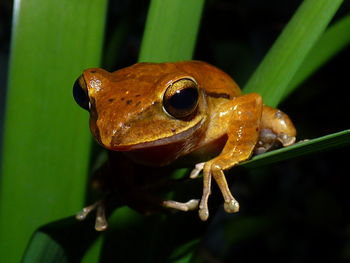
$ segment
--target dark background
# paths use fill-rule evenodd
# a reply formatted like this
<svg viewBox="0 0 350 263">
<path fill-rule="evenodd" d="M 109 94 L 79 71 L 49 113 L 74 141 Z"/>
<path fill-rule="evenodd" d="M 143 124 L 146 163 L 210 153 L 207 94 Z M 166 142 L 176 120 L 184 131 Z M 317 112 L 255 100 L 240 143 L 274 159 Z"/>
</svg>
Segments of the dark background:
<svg viewBox="0 0 350 263">
<path fill-rule="evenodd" d="M 240 171 L 235 174 L 233 190 L 241 205 L 240 214 L 230 215 L 219 212 L 204 237 L 198 252 L 204 262 L 252 262 L 258 260 L 292 262 L 348 262 L 350 258 L 350 211 L 348 154 L 349 147 L 306 156 L 257 169 Z M 282 1 L 272 0 L 263 1 L 257 0 L 208 0 L 205 6 L 194 58 L 212 63 L 229 73 L 243 87 L 245 83 L 301 2 L 297 0 Z M 348 47 L 333 58 L 280 104 L 279 108 L 288 113 L 297 127 L 299 139 L 310 139 L 349 128 L 349 71 L 350 51 Z M 115 70 L 136 62 L 147 12 L 148 1 L 130 0 L 110 1 L 102 65 L 109 70 Z M 12 1 L 0 1 L 0 10 L 0 136 L 2 136 L 4 103 L 5 99 L 11 28 Z M 127 23 L 128 27 L 123 34 L 119 53 L 112 52 L 116 28 L 122 23 Z M 336 19 L 350 13 L 350 3 L 346 1 L 337 15 Z"/>
</svg>

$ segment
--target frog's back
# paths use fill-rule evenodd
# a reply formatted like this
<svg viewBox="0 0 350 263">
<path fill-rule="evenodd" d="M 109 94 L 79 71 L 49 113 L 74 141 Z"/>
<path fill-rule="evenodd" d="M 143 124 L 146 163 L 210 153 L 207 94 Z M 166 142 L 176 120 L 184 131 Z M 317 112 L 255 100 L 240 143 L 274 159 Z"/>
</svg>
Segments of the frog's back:
<svg viewBox="0 0 350 263">
<path fill-rule="evenodd" d="M 160 81 L 166 76 L 171 79 L 175 79 L 179 76 L 190 75 L 197 81 L 199 85 L 210 97 L 214 97 L 231 99 L 241 94 L 241 92 L 238 86 L 230 76 L 216 67 L 205 62 L 199 61 L 184 61 L 182 62 L 152 63 L 138 63 L 114 72 L 112 78 L 116 82 L 123 82 L 123 86 L 127 85 L 124 81 L 128 81 L 128 87 L 133 85 L 138 86 L 138 91 L 145 90 L 148 94 L 150 88 L 153 87 L 163 88 L 158 86 Z"/>
</svg>

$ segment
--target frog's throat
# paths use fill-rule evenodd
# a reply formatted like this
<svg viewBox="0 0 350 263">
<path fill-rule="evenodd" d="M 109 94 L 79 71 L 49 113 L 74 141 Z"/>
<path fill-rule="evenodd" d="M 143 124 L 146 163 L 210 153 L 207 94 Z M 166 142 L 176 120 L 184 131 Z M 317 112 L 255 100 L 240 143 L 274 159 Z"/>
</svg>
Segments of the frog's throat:
<svg viewBox="0 0 350 263">
<path fill-rule="evenodd" d="M 196 131 L 202 127 L 205 123 L 206 118 L 204 118 L 201 120 L 196 124 L 192 127 L 186 130 L 175 135 L 152 141 L 147 142 L 143 142 L 135 144 L 125 145 L 120 145 L 112 147 L 111 146 L 111 150 L 120 151 L 128 151 L 138 149 L 143 149 L 151 147 L 165 145 L 178 142 L 184 140 L 185 140 L 192 136 L 195 132 Z"/>
</svg>

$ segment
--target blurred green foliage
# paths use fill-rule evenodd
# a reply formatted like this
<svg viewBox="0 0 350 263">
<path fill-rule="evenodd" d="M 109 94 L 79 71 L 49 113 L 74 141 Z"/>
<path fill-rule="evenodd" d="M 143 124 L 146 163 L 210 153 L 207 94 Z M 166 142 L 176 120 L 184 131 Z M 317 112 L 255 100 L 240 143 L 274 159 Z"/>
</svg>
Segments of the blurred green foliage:
<svg viewBox="0 0 350 263">
<path fill-rule="evenodd" d="M 105 19 L 106 1 L 95 0 L 83 1 L 70 1 L 20 0 L 14 2 L 13 26 L 7 95 L 1 167 L 0 212 L 0 262 L 19 262 L 32 233 L 39 227 L 47 222 L 71 215 L 83 205 L 86 181 L 89 167 L 91 141 L 89 133 L 86 128 L 87 116 L 77 108 L 72 100 L 71 86 L 84 68 L 98 66 L 100 63 Z"/>
</svg>

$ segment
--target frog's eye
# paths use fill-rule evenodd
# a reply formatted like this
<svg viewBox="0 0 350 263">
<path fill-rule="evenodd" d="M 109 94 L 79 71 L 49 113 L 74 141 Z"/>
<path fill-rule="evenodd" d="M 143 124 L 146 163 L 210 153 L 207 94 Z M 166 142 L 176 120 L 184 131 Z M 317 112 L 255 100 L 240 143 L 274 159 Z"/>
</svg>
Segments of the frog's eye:
<svg viewBox="0 0 350 263">
<path fill-rule="evenodd" d="M 90 105 L 89 98 L 87 93 L 85 81 L 84 81 L 83 77 L 79 77 L 75 82 L 73 88 L 73 96 L 77 104 L 81 107 L 87 110 L 89 110 Z"/>
<path fill-rule="evenodd" d="M 186 118 L 192 114 L 196 110 L 198 103 L 199 94 L 198 87 L 197 83 L 193 80 L 188 78 L 178 80 L 168 87 L 164 94 L 163 101 L 163 106 L 165 111 L 170 115 L 178 119 Z"/>
</svg>

